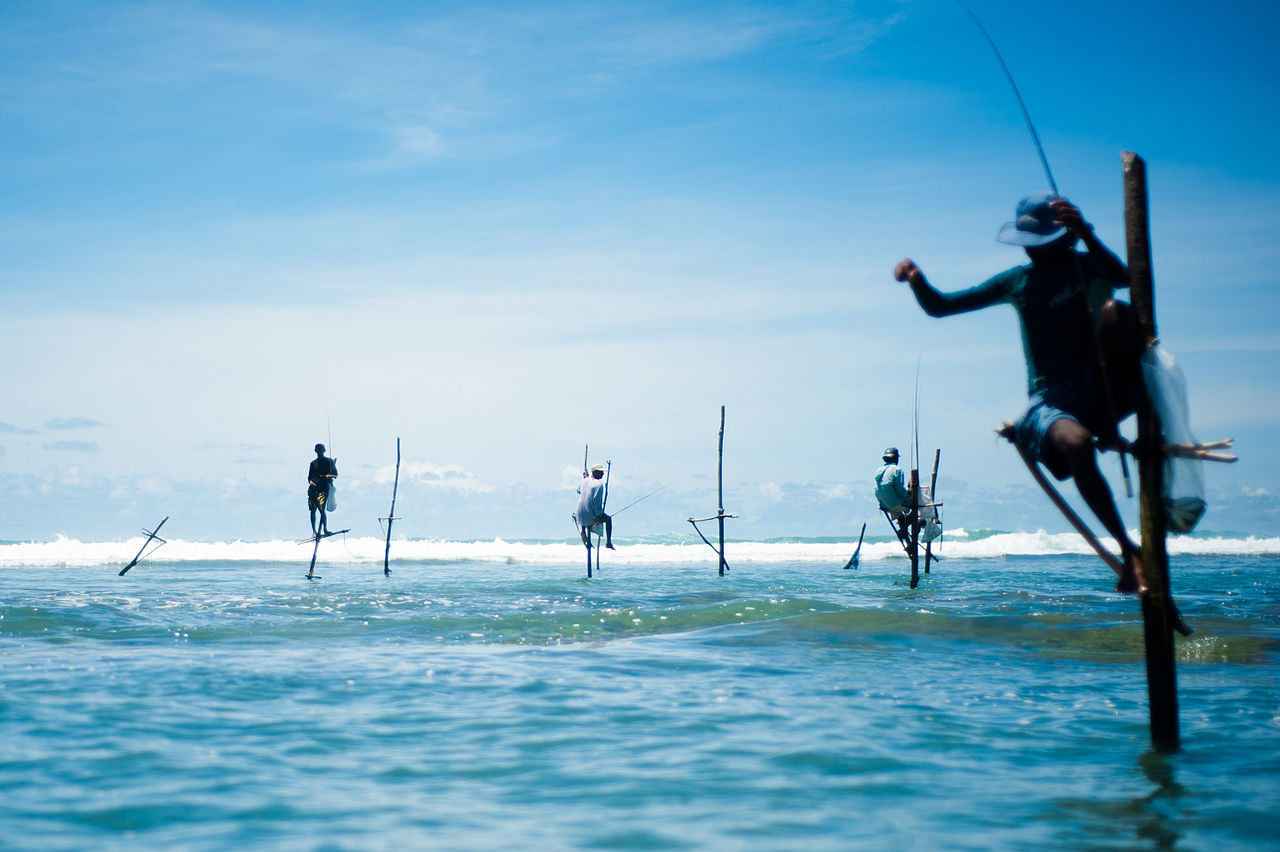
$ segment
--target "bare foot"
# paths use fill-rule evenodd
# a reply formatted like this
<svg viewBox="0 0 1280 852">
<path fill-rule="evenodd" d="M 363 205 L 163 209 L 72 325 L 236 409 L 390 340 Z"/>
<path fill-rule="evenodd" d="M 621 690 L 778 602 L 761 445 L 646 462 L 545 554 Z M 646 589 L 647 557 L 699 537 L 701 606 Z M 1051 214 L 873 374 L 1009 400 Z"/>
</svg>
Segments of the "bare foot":
<svg viewBox="0 0 1280 852">
<path fill-rule="evenodd" d="M 614 550 L 615 548 L 612 544 L 612 543 L 607 541 L 605 545 L 606 549 Z"/>
<path fill-rule="evenodd" d="M 1141 597 L 1145 595 L 1148 589 L 1143 572 L 1143 567 L 1137 552 L 1130 552 L 1124 555 L 1124 573 L 1120 577 L 1115 588 L 1117 592 L 1125 594 L 1135 594 Z"/>
</svg>

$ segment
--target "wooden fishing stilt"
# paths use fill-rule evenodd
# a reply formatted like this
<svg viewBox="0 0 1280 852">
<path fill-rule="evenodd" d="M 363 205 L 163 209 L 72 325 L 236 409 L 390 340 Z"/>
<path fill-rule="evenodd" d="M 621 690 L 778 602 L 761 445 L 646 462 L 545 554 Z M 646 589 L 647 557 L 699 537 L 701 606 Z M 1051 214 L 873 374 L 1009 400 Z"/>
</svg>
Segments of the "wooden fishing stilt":
<svg viewBox="0 0 1280 852">
<path fill-rule="evenodd" d="M 931 478 L 931 482 L 929 502 L 935 504 L 939 504 L 936 493 L 936 485 L 939 465 L 940 463 L 940 448 L 935 449 L 935 458 Z M 932 539 L 925 544 L 925 554 L 924 573 L 930 573 L 930 564 L 933 559 L 932 548 Z M 935 506 L 934 512 L 937 517 L 938 511 Z"/>
<path fill-rule="evenodd" d="M 401 461 L 400 440 L 397 436 L 397 457 L 393 487 L 393 494 L 389 514 L 386 518 L 379 519 L 387 521 L 386 534 L 386 541 L 384 553 L 384 576 L 388 576 L 391 572 L 389 568 L 389 552 L 391 540 L 392 522 L 397 519 L 394 514 L 398 485 L 398 475 Z"/>
<path fill-rule="evenodd" d="M 593 578 L 591 532 L 590 529 L 581 525 L 575 511 L 573 516 L 574 522 L 580 538 L 583 542 L 586 550 L 586 556 L 587 578 Z M 583 483 L 586 483 L 589 472 L 588 466 L 589 450 L 589 442 L 584 445 L 583 472 Z M 583 486 L 579 485 L 580 494 Z"/>
<path fill-rule="evenodd" d="M 313 535 L 313 537 L 299 541 L 299 544 L 310 542 L 314 543 L 313 551 L 308 572 L 305 576 L 308 579 L 320 579 L 320 576 L 314 574 L 314 570 L 317 557 L 319 543 L 324 539 L 331 537 L 348 533 L 351 529 L 343 529 L 341 530 Z"/>
<path fill-rule="evenodd" d="M 169 518 L 167 515 L 153 530 L 143 530 L 147 537 L 139 551 L 131 561 L 118 572 L 118 576 L 123 576 L 131 569 L 136 566 L 143 557 L 143 551 L 154 541 L 158 541 L 161 543 L 150 552 L 154 553 L 154 551 L 167 542 L 158 536 L 159 530 Z"/>
<path fill-rule="evenodd" d="M 723 482 L 723 452 L 724 440 L 725 406 L 722 404 L 720 426 L 718 440 L 718 510 L 717 514 L 719 533 L 719 557 L 718 570 L 719 576 L 723 576 L 726 569 L 725 552 Z"/>
<path fill-rule="evenodd" d="M 844 570 L 855 569 L 859 568 L 859 556 L 867 524 L 863 522 L 857 545 L 849 561 L 844 566 Z"/>
<path fill-rule="evenodd" d="M 912 467 L 910 478 L 911 504 L 908 517 L 909 523 L 909 542 L 908 553 L 911 567 L 910 588 L 914 589 L 918 587 L 919 579 L 919 534 L 920 530 L 919 513 L 920 500 L 919 495 L 919 469 Z"/>
<path fill-rule="evenodd" d="M 724 576 L 725 572 L 729 570 L 725 556 L 724 522 L 726 518 L 737 518 L 737 514 L 726 514 L 724 510 L 723 487 L 723 457 L 725 414 L 725 406 L 722 405 L 719 435 L 718 454 L 718 510 L 716 515 L 711 517 L 698 519 L 692 518 L 687 519 L 705 543 L 718 553 L 718 570 L 719 576 Z M 713 520 L 718 521 L 719 539 L 719 548 L 710 543 L 697 525 L 701 522 Z"/>
<path fill-rule="evenodd" d="M 1161 423 L 1149 396 L 1144 392 L 1138 406 L 1138 443 L 1143 449 L 1139 457 L 1141 556 L 1147 592 L 1142 601 L 1152 744 L 1162 750 L 1177 750 L 1180 746 L 1180 730 L 1173 637 L 1177 612 L 1172 603 L 1166 538 L 1167 524 L 1162 498 L 1165 456 Z M 1124 207 L 1131 300 L 1148 346 L 1157 341 L 1145 163 L 1136 153 L 1123 152 Z"/>
<path fill-rule="evenodd" d="M 318 552 L 318 546 L 322 537 L 317 535 L 314 541 L 313 554 L 310 563 L 308 573 L 306 576 L 307 579 L 317 579 L 314 570 Z"/>
</svg>

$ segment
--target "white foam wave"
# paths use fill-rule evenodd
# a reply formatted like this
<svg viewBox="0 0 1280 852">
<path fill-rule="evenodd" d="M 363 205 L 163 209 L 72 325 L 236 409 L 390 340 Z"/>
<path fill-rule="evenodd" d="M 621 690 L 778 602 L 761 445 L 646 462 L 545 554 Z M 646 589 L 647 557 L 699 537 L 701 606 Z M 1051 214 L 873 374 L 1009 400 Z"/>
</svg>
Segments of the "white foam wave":
<svg viewBox="0 0 1280 852">
<path fill-rule="evenodd" d="M 392 561 L 428 563 L 481 562 L 519 564 L 574 564 L 584 561 L 584 549 L 575 542 L 526 542 L 497 539 L 489 541 L 418 540 L 392 542 Z M 0 544 L 0 567 L 55 565 L 78 566 L 124 566 L 142 547 L 143 537 L 116 542 L 84 542 L 59 536 L 55 541 Z M 1068 533 L 1000 533 L 972 538 L 962 530 L 948 535 L 934 550 L 945 558 L 993 558 L 1091 553 L 1089 547 L 1076 535 Z M 192 562 L 305 562 L 311 558 L 311 544 L 285 540 L 254 542 L 196 542 L 173 539 L 143 561 L 165 564 Z M 729 542 L 726 548 L 729 563 L 799 563 L 844 564 L 853 552 L 854 543 L 789 541 L 785 542 Z M 716 561 L 715 553 L 700 542 L 667 544 L 624 544 L 602 554 L 603 564 L 702 564 Z M 1169 538 L 1170 554 L 1209 555 L 1280 555 L 1280 537 L 1195 536 Z M 327 564 L 381 563 L 386 541 L 375 537 L 338 536 L 321 543 L 319 557 Z M 862 562 L 906 558 L 901 547 L 894 541 L 864 543 L 859 556 Z"/>
</svg>

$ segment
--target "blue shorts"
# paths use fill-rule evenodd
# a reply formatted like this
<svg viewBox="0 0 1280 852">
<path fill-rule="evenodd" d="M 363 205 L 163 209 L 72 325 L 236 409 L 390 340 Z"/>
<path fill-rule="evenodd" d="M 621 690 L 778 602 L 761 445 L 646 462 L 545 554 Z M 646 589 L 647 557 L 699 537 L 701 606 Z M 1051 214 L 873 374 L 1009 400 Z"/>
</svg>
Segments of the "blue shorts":
<svg viewBox="0 0 1280 852">
<path fill-rule="evenodd" d="M 1066 458 L 1047 440 L 1050 427 L 1059 420 L 1068 419 L 1076 421 L 1095 434 L 1108 430 L 1107 425 L 1110 416 L 1103 395 L 1097 392 L 1091 375 L 1086 374 L 1072 379 L 1057 381 L 1032 393 L 1029 408 L 1015 426 L 1017 443 L 1027 450 L 1059 480 L 1068 478 L 1070 473 Z"/>
</svg>

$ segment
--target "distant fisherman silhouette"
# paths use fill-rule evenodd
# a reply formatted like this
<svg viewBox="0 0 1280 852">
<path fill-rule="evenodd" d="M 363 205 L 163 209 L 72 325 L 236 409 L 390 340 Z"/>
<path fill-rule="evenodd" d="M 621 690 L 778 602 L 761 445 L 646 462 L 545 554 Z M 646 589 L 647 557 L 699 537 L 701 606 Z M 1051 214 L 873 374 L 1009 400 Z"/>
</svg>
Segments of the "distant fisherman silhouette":
<svg viewBox="0 0 1280 852">
<path fill-rule="evenodd" d="M 587 547 L 591 547 L 590 537 L 591 531 L 603 523 L 605 530 L 605 548 L 615 549 L 611 542 L 612 526 L 612 517 L 604 512 L 604 466 L 595 464 L 589 474 L 584 469 L 582 482 L 578 490 L 580 497 L 577 512 L 573 515 L 579 526 L 581 538 Z"/>
<path fill-rule="evenodd" d="M 335 460 L 325 457 L 325 446 L 318 443 L 314 447 L 317 457 L 309 465 L 307 495 L 311 526 L 314 535 L 328 535 L 326 505 L 332 480 L 338 477 Z M 317 528 L 317 510 L 319 514 L 319 527 Z"/>
<path fill-rule="evenodd" d="M 1117 420 L 1131 414 L 1142 383 L 1139 365 L 1142 343 L 1132 307 L 1113 300 L 1114 289 L 1128 286 L 1129 274 L 1125 264 L 1101 242 L 1075 205 L 1052 193 L 1039 193 L 1023 199 L 1016 207 L 1016 219 L 1002 227 L 997 240 L 1024 248 L 1031 264 L 1011 268 L 972 288 L 945 294 L 935 289 L 912 260 L 903 259 L 894 270 L 896 280 L 908 283 L 919 304 L 929 316 L 940 317 L 981 309 L 998 303 L 1010 303 L 1018 313 L 1028 374 L 1029 409 L 1006 433 L 1060 479 L 1073 478 L 1083 499 L 1122 549 L 1123 569 L 1116 587 L 1119 592 L 1143 594 L 1146 587 L 1137 545 L 1128 536 L 1109 487 L 1098 468 L 1094 440 L 1104 449 L 1118 444 Z M 1086 252 L 1075 252 L 1076 241 L 1083 242 Z"/>
</svg>

